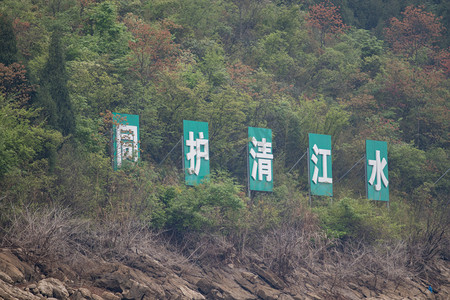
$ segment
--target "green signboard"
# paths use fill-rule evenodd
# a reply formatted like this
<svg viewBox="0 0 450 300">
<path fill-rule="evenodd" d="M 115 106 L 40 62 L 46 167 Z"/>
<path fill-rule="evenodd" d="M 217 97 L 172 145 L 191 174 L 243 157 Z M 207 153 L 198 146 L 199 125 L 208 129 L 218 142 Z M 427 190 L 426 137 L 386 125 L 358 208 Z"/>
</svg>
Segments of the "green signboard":
<svg viewBox="0 0 450 300">
<path fill-rule="evenodd" d="M 259 191 L 273 191 L 273 167 L 272 160 L 273 162 L 272 143 L 272 133 L 271 129 L 248 127 L 248 136 L 249 140 L 248 145 L 248 164 L 249 168 L 248 172 L 249 180 L 249 186 L 250 190 Z"/>
<path fill-rule="evenodd" d="M 184 134 L 183 141 L 183 149 L 185 176 L 185 183 L 188 185 L 197 185 L 201 183 L 205 180 L 208 180 L 210 172 L 209 156 L 208 123 L 206 122 L 202 122 L 183 120 L 183 130 Z"/>
<path fill-rule="evenodd" d="M 327 135 L 315 134 L 309 133 L 309 156 L 308 160 L 309 168 L 309 179 L 311 194 L 316 195 L 333 196 L 332 175 L 331 139 L 331 135 Z"/>
<path fill-rule="evenodd" d="M 126 162 L 137 162 L 140 156 L 140 148 L 139 141 L 140 143 L 139 128 L 139 117 L 140 116 L 136 115 L 113 113 L 113 154 L 114 152 L 113 165 L 115 171 L 122 166 Z"/>
<path fill-rule="evenodd" d="M 388 169 L 388 165 L 387 160 L 388 156 L 387 149 L 387 143 L 380 141 L 366 140 L 366 183 L 367 195 L 368 199 L 372 200 L 385 201 L 389 201 L 389 192 Z"/>
</svg>

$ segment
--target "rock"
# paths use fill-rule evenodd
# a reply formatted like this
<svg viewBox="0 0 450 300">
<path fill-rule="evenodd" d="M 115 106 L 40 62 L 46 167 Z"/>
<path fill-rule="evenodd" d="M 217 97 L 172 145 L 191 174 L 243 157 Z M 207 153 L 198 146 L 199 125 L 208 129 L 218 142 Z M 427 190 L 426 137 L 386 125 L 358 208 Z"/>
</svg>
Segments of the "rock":
<svg viewBox="0 0 450 300">
<path fill-rule="evenodd" d="M 102 272 L 96 275 L 95 286 L 108 290 L 112 292 L 121 293 L 124 299 L 165 299 L 165 294 L 161 284 L 155 278 L 151 278 L 141 271 L 136 269 L 133 269 L 123 265 L 117 265 L 117 268 L 111 268 L 113 273 L 106 273 Z"/>
<path fill-rule="evenodd" d="M 284 288 L 285 286 L 284 282 L 279 278 L 276 274 L 269 270 L 265 270 L 257 265 L 253 263 L 252 267 L 257 274 L 261 277 L 268 283 L 275 288 L 280 290 Z"/>
<path fill-rule="evenodd" d="M 16 255 L 15 255 L 9 250 L 3 249 L 0 253 L 0 270 L 7 274 L 15 282 L 23 282 L 25 279 L 30 280 L 34 273 L 32 268 L 28 265 L 19 260 Z"/>
<path fill-rule="evenodd" d="M 15 283 L 14 282 L 11 277 L 7 274 L 1 271 L 0 272 L 0 280 L 1 280 L 7 283 L 11 284 Z"/>
<path fill-rule="evenodd" d="M 281 292 L 270 287 L 263 285 L 258 285 L 258 286 L 256 289 L 256 295 L 260 298 L 264 300 L 275 300 L 279 298 L 280 293 Z"/>
<path fill-rule="evenodd" d="M 275 300 L 279 298 L 279 296 L 280 292 L 269 287 L 265 286 L 258 286 L 258 289 L 257 287 L 256 292 L 257 296 L 264 300 Z"/>
<path fill-rule="evenodd" d="M 121 300 L 121 297 L 118 296 L 110 292 L 106 291 L 102 293 L 101 297 L 105 300 Z"/>
<path fill-rule="evenodd" d="M 279 295 L 278 299 L 281 300 L 293 300 L 295 299 L 291 296 L 287 294 L 283 294 Z"/>
<path fill-rule="evenodd" d="M 178 286 L 178 289 L 180 289 L 182 295 L 182 299 L 200 300 L 204 300 L 205 298 L 204 296 L 197 292 L 191 289 L 186 286 L 180 285 L 182 286 Z"/>
<path fill-rule="evenodd" d="M 358 290 L 358 286 L 357 285 L 353 283 L 349 283 L 347 286 L 353 290 Z"/>
<path fill-rule="evenodd" d="M 70 298 L 72 300 L 90 300 L 86 298 L 81 295 L 81 293 L 79 293 L 78 291 L 74 293 Z"/>
<path fill-rule="evenodd" d="M 203 278 L 199 280 L 196 285 L 203 294 L 207 294 L 206 295 L 210 293 L 212 289 L 215 289 L 215 285 L 214 284 L 211 280 L 204 278 Z"/>
<path fill-rule="evenodd" d="M 219 290 L 213 289 L 210 292 L 210 297 L 208 297 L 214 299 L 218 300 L 222 300 L 225 299 L 223 295 Z"/>
<path fill-rule="evenodd" d="M 255 284 L 257 281 L 258 277 L 259 276 L 253 273 L 244 271 L 245 272 L 241 272 L 242 277 L 246 279 L 250 282 Z"/>
<path fill-rule="evenodd" d="M 257 286 L 257 284 L 264 284 L 264 280 L 263 282 L 257 275 L 253 275 L 256 277 L 253 282 L 251 282 L 243 277 L 242 275 L 238 276 L 237 273 L 235 277 L 234 275 L 234 279 L 235 281 L 240 287 L 241 288 L 254 294 L 256 293 L 255 289 Z"/>
<path fill-rule="evenodd" d="M 147 298 L 152 294 L 150 289 L 146 286 L 134 280 L 130 279 L 129 283 L 128 284 L 128 288 L 123 290 L 122 295 L 123 299 L 131 300 L 134 299 L 144 299 L 146 296 Z M 131 287 L 130 285 L 131 282 Z"/>
<path fill-rule="evenodd" d="M 78 290 L 81 294 L 83 297 L 88 299 L 92 298 L 92 294 L 91 291 L 85 288 L 79 288 Z"/>
<path fill-rule="evenodd" d="M 67 299 L 69 296 L 69 294 L 66 288 L 62 282 L 57 279 L 53 278 L 47 278 L 40 281 L 39 281 L 37 286 L 40 293 L 45 296 L 50 297 L 54 297 L 58 299 L 63 300 Z"/>
<path fill-rule="evenodd" d="M 28 287 L 29 291 L 35 295 L 39 293 L 39 291 L 36 284 L 30 284 Z"/>
<path fill-rule="evenodd" d="M 72 300 L 88 300 L 92 299 L 92 294 L 88 289 L 84 288 L 80 288 L 76 290 L 70 298 Z"/>
<path fill-rule="evenodd" d="M 368 298 L 372 296 L 372 291 L 367 288 L 368 287 L 362 286 L 359 288 L 359 292 L 366 298 Z"/>
<path fill-rule="evenodd" d="M 168 268 L 164 267 L 161 263 L 156 260 L 148 255 L 140 255 L 134 258 L 127 261 L 127 265 L 131 267 L 139 270 L 145 273 L 154 278 L 165 277 L 169 272 L 168 273 Z"/>
<path fill-rule="evenodd" d="M 96 295 L 97 294 L 92 294 L 92 300 L 106 300 L 100 296 Z"/>
<path fill-rule="evenodd" d="M 112 274 L 106 274 L 99 278 L 95 280 L 94 284 L 98 287 L 106 289 L 113 292 L 119 292 L 119 293 L 123 292 L 120 282 L 120 276 L 116 276 L 118 275 L 114 273 Z"/>
<path fill-rule="evenodd" d="M 70 296 L 74 294 L 75 292 L 75 290 L 73 288 L 69 287 L 66 286 L 66 288 Z"/>
<path fill-rule="evenodd" d="M 319 300 L 323 299 L 323 298 L 315 293 L 311 292 L 306 292 L 308 293 L 304 293 L 309 297 L 309 299 Z"/>
<path fill-rule="evenodd" d="M 3 281 L 4 280 L 0 280 L 0 299 L 9 300 L 39 300 L 40 298 L 34 295 L 28 291 L 23 290 L 17 287 L 15 287 L 8 283 Z"/>
<path fill-rule="evenodd" d="M 257 299 L 257 296 L 253 295 L 248 291 L 244 289 L 240 286 L 234 280 L 224 277 L 220 279 L 220 283 L 212 281 L 209 279 L 203 278 L 198 281 L 196 285 L 202 293 L 206 295 L 208 299 L 244 299 Z"/>
<path fill-rule="evenodd" d="M 352 290 L 345 289 L 343 288 L 339 288 L 338 291 L 339 296 L 344 299 L 353 300 L 357 300 L 361 299 L 362 296 L 356 291 Z"/>
<path fill-rule="evenodd" d="M 5 260 L 6 257 L 4 253 L 0 253 L 0 271 L 5 274 L 14 282 L 23 282 L 25 278 L 25 276 L 16 266 L 12 264 L 6 259 Z"/>
<path fill-rule="evenodd" d="M 44 296 L 48 297 L 52 297 L 53 295 L 53 289 L 52 285 L 47 283 L 48 282 L 41 281 L 40 283 L 39 281 L 38 287 L 39 293 L 43 295 Z"/>
</svg>

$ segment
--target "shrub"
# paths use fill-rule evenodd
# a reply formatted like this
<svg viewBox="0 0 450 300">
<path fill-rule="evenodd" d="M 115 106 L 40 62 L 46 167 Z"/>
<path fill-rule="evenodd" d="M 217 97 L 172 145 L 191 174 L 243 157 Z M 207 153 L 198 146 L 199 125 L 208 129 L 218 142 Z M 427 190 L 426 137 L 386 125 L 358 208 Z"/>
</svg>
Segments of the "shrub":
<svg viewBox="0 0 450 300">
<path fill-rule="evenodd" d="M 326 207 L 317 208 L 316 211 L 319 215 L 322 225 L 328 236 L 338 238 L 344 241 L 364 241 L 368 243 L 373 243 L 380 240 L 384 240 L 398 237 L 399 225 L 390 219 L 387 209 L 380 207 L 375 204 L 364 199 L 358 200 L 349 198 L 345 198 Z"/>
<path fill-rule="evenodd" d="M 177 233 L 184 233 L 188 231 L 221 232 L 226 234 L 236 228 L 236 225 L 244 207 L 243 194 L 240 186 L 235 184 L 233 180 L 223 173 L 215 173 L 212 177 L 210 181 L 194 187 L 178 186 L 168 186 L 160 188 L 158 195 L 161 207 L 153 213 L 153 223 L 155 226 L 162 227 Z"/>
<path fill-rule="evenodd" d="M 29 260 L 35 262 L 68 256 L 72 248 L 70 237 L 84 224 L 81 222 L 75 222 L 70 211 L 67 209 L 55 206 L 47 207 L 26 206 L 21 208 L 13 207 L 10 216 L 10 226 L 5 233 L 3 241 L 3 246 L 9 246 L 21 248 Z"/>
</svg>

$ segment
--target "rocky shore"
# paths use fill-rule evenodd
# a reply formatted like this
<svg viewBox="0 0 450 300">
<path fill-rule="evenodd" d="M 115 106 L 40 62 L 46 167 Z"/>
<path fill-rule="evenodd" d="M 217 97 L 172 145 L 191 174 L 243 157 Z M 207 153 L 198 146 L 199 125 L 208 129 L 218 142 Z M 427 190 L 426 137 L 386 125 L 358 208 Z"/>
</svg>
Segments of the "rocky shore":
<svg viewBox="0 0 450 300">
<path fill-rule="evenodd" d="M 254 263 L 246 266 L 239 266 L 228 264 L 204 267 L 189 263 L 166 265 L 146 254 L 136 254 L 133 259 L 119 263 L 96 260 L 90 260 L 81 268 L 82 272 L 72 270 L 69 266 L 56 261 L 48 262 L 28 262 L 20 249 L 0 249 L 0 298 L 8 300 L 68 299 L 82 300 L 159 299 L 281 299 L 289 300 L 294 299 L 450 299 L 450 270 L 448 261 L 441 261 L 439 271 L 444 281 L 442 285 L 430 287 L 422 280 L 414 278 L 406 278 L 401 282 L 393 283 L 381 278 L 378 287 L 374 288 L 365 278 L 336 287 L 330 292 L 330 283 L 320 281 L 320 277 L 304 269 L 296 275 L 296 280 L 284 280 L 271 271 L 263 264 Z"/>
</svg>

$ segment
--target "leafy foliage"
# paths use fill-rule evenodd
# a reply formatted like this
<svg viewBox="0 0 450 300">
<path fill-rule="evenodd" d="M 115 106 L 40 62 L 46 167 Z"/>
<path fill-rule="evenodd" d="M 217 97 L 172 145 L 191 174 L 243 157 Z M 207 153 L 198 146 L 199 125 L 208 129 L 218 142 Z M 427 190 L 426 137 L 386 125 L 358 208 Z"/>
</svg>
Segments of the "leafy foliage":
<svg viewBox="0 0 450 300">
<path fill-rule="evenodd" d="M 9 66 L 5 66 L 4 64 L 0 63 L 0 93 L 4 95 L 5 98 L 11 101 L 14 105 L 19 106 L 23 106 L 28 103 L 31 99 L 31 95 L 35 90 L 35 86 L 30 84 L 27 78 L 27 73 L 24 66 L 17 63 L 13 63 Z"/>
<path fill-rule="evenodd" d="M 309 13 L 306 19 L 310 27 L 319 31 L 319 38 L 321 47 L 323 47 L 326 39 L 330 36 L 342 34 L 346 28 L 346 25 L 343 23 L 342 18 L 338 11 L 338 7 L 337 7 L 331 2 L 327 0 L 318 4 L 314 5 L 309 8 Z"/>
<path fill-rule="evenodd" d="M 387 240 L 393 238 L 398 237 L 401 229 L 395 221 L 391 220 L 388 214 L 382 209 L 377 208 L 375 204 L 372 204 L 364 200 L 361 201 L 345 198 L 327 208 L 321 208 L 322 212 L 320 213 L 324 227 L 329 235 L 337 237 L 343 240 L 362 240 L 369 243 L 373 243 L 379 240 Z"/>
<path fill-rule="evenodd" d="M 146 229 L 156 229 L 175 234 L 177 242 L 208 240 L 208 245 L 223 244 L 244 256 L 248 246 L 256 250 L 280 273 L 286 274 L 300 263 L 284 258 L 289 254 L 299 261 L 316 263 L 324 257 L 335 264 L 333 283 L 340 276 L 338 244 L 343 249 L 355 242 L 376 248 L 409 249 L 410 266 L 424 269 L 424 262 L 437 254 L 442 241 L 448 240 L 446 200 L 450 184 L 449 167 L 449 61 L 447 19 L 443 1 L 424 1 L 425 6 L 411 6 L 413 1 L 386 0 L 356 1 L 157 0 L 153 1 L 24 1 L 2 0 L 0 5 L 0 222 L 8 226 L 12 204 L 32 203 L 33 207 L 57 204 L 74 209 L 78 215 L 116 226 L 120 236 L 137 221 Z M 185 187 L 181 182 L 179 141 L 182 133 L 182 119 L 209 122 L 212 181 L 196 187 Z M 275 192 L 245 196 L 246 174 L 245 151 L 247 126 L 271 128 L 273 134 Z M 299 160 L 308 145 L 308 133 L 332 134 L 333 152 L 333 172 L 336 191 L 332 205 L 321 199 L 312 198 L 314 210 L 309 209 L 306 159 Z M 364 155 L 364 139 L 387 141 L 389 146 L 390 211 L 361 199 L 365 193 L 363 164 L 358 159 Z M 111 111 L 140 115 L 141 163 L 113 172 L 110 163 Z M 378 273 L 380 265 L 368 263 L 364 266 Z M 419 217 L 420 209 L 428 214 Z"/>
<path fill-rule="evenodd" d="M 400 52 L 405 53 L 407 57 L 417 61 L 417 56 L 420 50 L 425 47 L 432 47 L 434 42 L 440 37 L 443 30 L 443 27 L 438 18 L 432 13 L 424 11 L 424 6 L 415 7 L 409 6 L 402 12 L 403 18 L 402 22 L 395 17 L 390 20 L 390 26 L 386 30 L 386 38 L 392 45 L 394 50 Z"/>
<path fill-rule="evenodd" d="M 8 65 L 16 61 L 17 50 L 17 46 L 12 24 L 11 20 L 4 14 L 0 13 L 0 44 L 1 42 L 0 51 L 0 63 Z"/>
<path fill-rule="evenodd" d="M 175 68 L 179 54 L 179 48 L 173 41 L 172 36 L 169 30 L 177 27 L 174 23 L 167 21 L 161 23 L 160 26 L 153 26 L 144 22 L 137 17 L 131 14 L 126 16 L 125 23 L 133 36 L 133 40 L 129 40 L 129 46 L 131 50 L 133 63 L 132 71 L 141 81 L 144 86 L 152 80 L 156 80 L 162 71 Z"/>
<path fill-rule="evenodd" d="M 43 93 L 40 102 L 44 108 L 49 119 L 49 123 L 61 131 L 63 135 L 67 135 L 75 131 L 75 117 L 72 110 L 72 106 L 68 89 L 67 88 L 67 81 L 68 79 L 65 67 L 65 61 L 61 41 L 61 32 L 55 31 L 52 35 L 49 51 L 49 58 L 43 70 L 41 80 L 41 86 Z"/>
<path fill-rule="evenodd" d="M 159 193 L 159 197 L 162 205 L 162 210 L 156 210 L 154 216 L 154 224 L 180 233 L 184 233 L 188 231 L 220 231 L 227 233 L 234 229 L 239 219 L 242 215 L 244 204 L 243 200 L 240 196 L 240 187 L 234 183 L 232 179 L 223 174 L 216 174 L 214 182 L 206 183 L 193 188 L 183 188 L 171 186 L 163 187 Z"/>
</svg>

